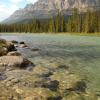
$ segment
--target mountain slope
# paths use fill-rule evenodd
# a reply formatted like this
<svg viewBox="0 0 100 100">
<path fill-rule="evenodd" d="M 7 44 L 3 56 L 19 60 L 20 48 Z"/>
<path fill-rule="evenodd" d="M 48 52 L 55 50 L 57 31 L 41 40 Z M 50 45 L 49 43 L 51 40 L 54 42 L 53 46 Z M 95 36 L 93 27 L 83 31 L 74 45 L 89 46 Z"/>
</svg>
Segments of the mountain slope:
<svg viewBox="0 0 100 100">
<path fill-rule="evenodd" d="M 99 7 L 100 5 L 100 0 L 39 0 L 34 4 L 30 4 L 26 5 L 26 7 L 22 9 L 20 9 L 14 12 L 9 18 L 5 19 L 2 23 L 7 23 L 9 24 L 19 22 L 26 19 L 28 20 L 35 19 L 33 18 L 37 19 L 41 19 L 50 18 L 52 16 L 56 16 L 58 13 L 59 12 L 65 13 L 63 14 L 66 15 L 70 14 L 73 8 L 77 8 L 80 11 L 84 11 L 89 8 L 94 9 L 94 7 Z"/>
</svg>

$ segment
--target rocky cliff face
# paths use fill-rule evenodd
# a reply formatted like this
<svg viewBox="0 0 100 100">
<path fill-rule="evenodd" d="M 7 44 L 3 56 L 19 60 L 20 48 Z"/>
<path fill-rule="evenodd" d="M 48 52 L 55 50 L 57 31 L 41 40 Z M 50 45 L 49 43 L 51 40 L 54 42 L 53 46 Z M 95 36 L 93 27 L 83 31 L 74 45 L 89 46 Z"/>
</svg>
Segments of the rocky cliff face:
<svg viewBox="0 0 100 100">
<path fill-rule="evenodd" d="M 12 23 L 20 21 L 27 19 L 29 19 L 38 18 L 36 19 L 48 18 L 52 16 L 56 16 L 58 12 L 64 12 L 64 14 L 69 14 L 69 10 L 70 12 L 73 8 L 77 8 L 80 11 L 84 11 L 89 8 L 93 9 L 96 8 L 100 7 L 100 0 L 38 0 L 35 4 L 31 4 L 25 5 L 27 6 L 23 9 L 18 9 L 20 10 L 15 11 L 15 13 L 13 13 L 10 17 L 3 21 L 3 23 Z"/>
</svg>

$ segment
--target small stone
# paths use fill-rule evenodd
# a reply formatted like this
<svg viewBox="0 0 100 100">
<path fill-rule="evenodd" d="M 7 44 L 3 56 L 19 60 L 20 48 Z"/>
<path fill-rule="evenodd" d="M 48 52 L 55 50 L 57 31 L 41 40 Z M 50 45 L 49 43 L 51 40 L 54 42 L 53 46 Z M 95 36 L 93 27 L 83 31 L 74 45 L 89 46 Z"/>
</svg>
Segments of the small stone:
<svg viewBox="0 0 100 100">
<path fill-rule="evenodd" d="M 43 77 L 49 77 L 54 74 L 52 73 L 54 72 L 48 72 L 41 75 Z"/>
<path fill-rule="evenodd" d="M 34 48 L 32 49 L 30 50 L 34 52 L 36 51 L 39 51 L 41 49 L 36 48 Z"/>
<path fill-rule="evenodd" d="M 24 43 L 26 42 L 22 41 L 18 44 L 26 44 Z"/>
<path fill-rule="evenodd" d="M 69 68 L 69 66 L 63 65 L 59 65 L 58 68 L 67 69 Z"/>
<path fill-rule="evenodd" d="M 47 100 L 62 100 L 62 97 L 60 96 L 56 96 L 58 97 L 48 97 Z"/>
<path fill-rule="evenodd" d="M 22 44 L 18 47 L 23 48 L 27 48 L 29 47 L 25 44 Z"/>
<path fill-rule="evenodd" d="M 16 44 L 13 46 L 18 47 L 18 45 Z"/>
<path fill-rule="evenodd" d="M 18 88 L 17 87 L 16 91 L 18 94 L 22 94 L 23 92 L 23 90 L 22 90 Z"/>
<path fill-rule="evenodd" d="M 19 42 L 15 40 L 10 41 L 15 44 L 17 44 Z"/>
</svg>

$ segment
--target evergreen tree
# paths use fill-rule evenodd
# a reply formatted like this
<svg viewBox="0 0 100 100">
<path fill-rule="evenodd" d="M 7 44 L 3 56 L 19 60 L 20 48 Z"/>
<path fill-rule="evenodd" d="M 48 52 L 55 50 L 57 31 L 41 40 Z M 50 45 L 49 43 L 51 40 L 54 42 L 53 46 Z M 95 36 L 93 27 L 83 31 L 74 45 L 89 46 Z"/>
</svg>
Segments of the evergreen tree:
<svg viewBox="0 0 100 100">
<path fill-rule="evenodd" d="M 48 33 L 49 32 L 55 32 L 55 26 L 54 19 L 52 18 L 49 23 Z"/>
</svg>

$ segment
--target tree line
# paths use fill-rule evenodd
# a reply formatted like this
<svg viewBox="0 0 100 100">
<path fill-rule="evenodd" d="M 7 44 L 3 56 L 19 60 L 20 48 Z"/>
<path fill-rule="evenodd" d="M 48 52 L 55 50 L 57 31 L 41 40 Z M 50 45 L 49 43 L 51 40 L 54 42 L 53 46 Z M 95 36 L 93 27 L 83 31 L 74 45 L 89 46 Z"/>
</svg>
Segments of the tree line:
<svg viewBox="0 0 100 100">
<path fill-rule="evenodd" d="M 91 33 L 100 32 L 100 11 L 89 11 L 89 9 L 86 13 L 82 13 L 80 14 L 76 8 L 73 12 L 73 14 L 67 17 L 67 19 L 60 13 L 55 17 L 53 17 L 45 21 L 43 21 L 35 19 L 30 23 L 23 24 L 19 23 L 21 24 L 9 24 L 11 25 L 4 24 L 6 25 L 2 24 L 0 26 L 0 32 L 18 32 L 33 33 L 39 33 L 46 32 L 53 33 L 64 32 L 68 32 L 72 33 L 70 32 L 85 33 Z"/>
</svg>

